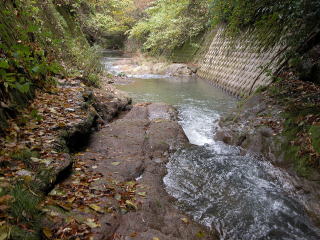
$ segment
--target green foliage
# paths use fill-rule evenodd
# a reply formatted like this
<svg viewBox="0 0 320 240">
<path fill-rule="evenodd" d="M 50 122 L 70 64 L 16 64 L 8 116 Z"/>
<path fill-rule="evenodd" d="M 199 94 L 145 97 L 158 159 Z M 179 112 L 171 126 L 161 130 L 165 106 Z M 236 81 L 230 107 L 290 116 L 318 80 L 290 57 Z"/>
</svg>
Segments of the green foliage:
<svg viewBox="0 0 320 240">
<path fill-rule="evenodd" d="M 14 218 L 17 223 L 22 224 L 27 224 L 29 228 L 33 229 L 33 232 L 26 231 L 16 226 L 11 229 L 11 239 L 40 239 L 40 235 L 39 233 L 41 228 L 40 225 L 42 214 L 38 206 L 41 200 L 41 198 L 35 195 L 25 188 L 23 184 L 19 183 L 11 190 L 10 194 L 14 199 L 11 204 L 10 209 L 10 215 Z"/>
<path fill-rule="evenodd" d="M 314 106 L 310 106 L 303 109 L 296 109 L 286 113 L 284 116 L 286 120 L 284 126 L 284 130 L 283 135 L 287 138 L 287 142 L 284 146 L 285 152 L 285 156 L 286 160 L 293 163 L 295 169 L 299 175 L 306 177 L 310 177 L 313 171 L 319 167 L 319 163 L 314 156 L 310 155 L 309 143 L 301 144 L 299 142 L 300 137 L 306 134 L 310 136 L 311 140 L 311 144 L 315 151 L 319 153 L 320 145 L 319 139 L 320 135 L 320 128 L 315 125 L 312 126 L 301 120 L 306 118 L 306 116 L 319 113 L 319 108 Z"/>
<path fill-rule="evenodd" d="M 16 89 L 23 94 L 29 93 L 32 85 L 39 87 L 45 86 L 45 82 L 48 77 L 58 73 L 59 71 L 59 66 L 54 62 L 49 62 L 44 55 L 44 51 L 36 49 L 26 44 L 19 43 L 6 47 L 3 43 L 1 46 L 2 58 L 0 58 L 0 84 L 2 84 L 7 92 L 11 91 L 11 89 Z"/>
<path fill-rule="evenodd" d="M 181 47 L 177 47 L 173 49 L 172 54 L 173 55 L 169 58 L 174 62 L 182 62 L 186 63 L 191 62 L 194 58 L 196 54 L 201 47 L 202 39 L 200 34 L 199 36 L 195 38 L 191 38 L 186 41 Z"/>
<path fill-rule="evenodd" d="M 37 158 L 38 157 L 38 153 L 30 150 L 26 148 L 26 149 L 19 150 L 15 152 L 11 155 L 11 158 L 15 160 L 24 162 L 28 167 L 31 167 L 32 165 L 31 158 L 33 157 Z"/>
<path fill-rule="evenodd" d="M 312 126 L 309 130 L 309 132 L 311 136 L 312 143 L 314 150 L 320 154 L 320 126 Z"/>
<path fill-rule="evenodd" d="M 34 223 L 40 215 L 41 214 L 39 210 L 38 205 L 40 203 L 40 199 L 33 194 L 29 191 L 25 189 L 23 185 L 19 184 L 13 189 L 12 188 L 11 195 L 13 196 L 14 200 L 11 205 L 11 215 L 15 218 L 20 222 Z"/>
<path fill-rule="evenodd" d="M 99 61 L 98 50 L 95 46 L 91 47 L 82 31 L 75 10 L 84 1 L 74 0 L 12 0 L 12 1 L 0 1 L 0 32 L 1 36 L 0 41 L 0 101 L 3 102 L 13 110 L 19 109 L 23 105 L 34 95 L 34 90 L 38 88 L 42 89 L 52 85 L 54 83 L 53 76 L 58 75 L 79 76 L 92 79 L 97 86 L 98 77 L 102 72 L 102 67 Z M 13 111 L 8 113 L 3 111 L 1 117 L 11 116 Z M 91 76 L 97 76 L 95 79 Z"/>
<path fill-rule="evenodd" d="M 98 1 L 92 0 L 77 0 L 78 4 L 73 4 L 74 11 L 77 13 L 83 30 L 91 37 L 94 42 L 97 41 L 101 44 L 104 44 L 110 42 L 110 39 L 113 46 L 105 46 L 110 47 L 120 46 L 125 39 L 125 35 L 127 31 L 131 29 L 135 21 L 136 8 L 133 0 L 124 0 L 120 1 L 116 0 L 102 0 Z"/>
<path fill-rule="evenodd" d="M 222 23 L 226 24 L 229 36 L 237 37 L 240 32 L 248 30 L 254 31 L 263 48 L 269 48 L 280 42 L 293 48 L 296 48 L 309 38 L 314 31 L 318 31 L 320 12 L 320 2 L 317 0 L 284 0 L 280 1 L 264 0 L 214 0 L 211 4 L 212 24 L 215 26 Z"/>
<path fill-rule="evenodd" d="M 39 114 L 37 110 L 32 110 L 30 114 L 33 119 L 39 122 L 40 121 L 44 118 L 40 115 Z"/>
<path fill-rule="evenodd" d="M 209 18 L 208 12 L 209 0 L 194 0 L 196 1 L 186 0 L 175 1 L 167 0 L 157 0 L 154 5 L 146 10 L 146 17 L 137 23 L 130 32 L 130 38 L 138 39 L 143 41 L 143 50 L 149 52 L 154 55 L 158 54 L 169 55 L 173 49 L 184 44 L 189 39 L 198 35 L 202 31 L 203 31 Z"/>
<path fill-rule="evenodd" d="M 99 76 L 95 74 L 89 74 L 86 78 L 89 82 L 89 84 L 97 87 L 98 85 L 99 87 Z"/>
<path fill-rule="evenodd" d="M 89 25 L 97 30 L 107 34 L 108 35 L 118 34 L 122 34 L 129 30 L 134 21 L 133 17 L 130 16 L 130 12 L 133 12 L 134 8 L 133 1 L 131 0 L 125 0 L 121 1 L 115 0 L 104 0 L 92 3 L 92 7 L 97 11 L 93 11 L 93 12 L 89 21 Z"/>
<path fill-rule="evenodd" d="M 42 239 L 40 233 L 27 231 L 28 230 L 23 230 L 23 229 L 16 226 L 13 226 L 10 230 L 11 236 L 10 234 L 10 239 L 27 240 L 38 240 Z"/>
</svg>

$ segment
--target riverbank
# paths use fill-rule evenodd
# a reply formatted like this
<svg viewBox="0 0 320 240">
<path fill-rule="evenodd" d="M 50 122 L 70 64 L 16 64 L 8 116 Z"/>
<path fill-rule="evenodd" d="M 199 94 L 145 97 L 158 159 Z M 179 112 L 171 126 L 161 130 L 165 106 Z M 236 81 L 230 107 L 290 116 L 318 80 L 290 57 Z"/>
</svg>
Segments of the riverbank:
<svg viewBox="0 0 320 240">
<path fill-rule="evenodd" d="M 175 200 L 166 193 L 162 181 L 166 171 L 169 154 L 180 146 L 189 144 L 184 132 L 177 122 L 177 113 L 175 109 L 165 104 L 148 103 L 131 106 L 131 99 L 110 85 L 103 82 L 100 89 L 87 87 L 78 79 L 59 79 L 57 85 L 46 92 L 37 92 L 35 99 L 19 118 L 9 121 L 10 127 L 7 131 L 7 137 L 1 140 L 1 215 L 1 232 L 4 239 L 18 239 L 23 236 L 34 239 L 72 239 L 76 236 L 81 239 L 116 239 L 126 237 L 126 239 L 191 239 L 198 238 L 211 240 L 217 238 L 213 232 L 197 223 L 174 207 Z"/>
<path fill-rule="evenodd" d="M 320 90 L 319 86 L 309 83 L 291 79 L 292 80 L 283 80 L 268 87 L 259 90 L 252 96 L 242 102 L 235 113 L 221 120 L 215 134 L 215 139 L 231 145 L 240 146 L 243 150 L 243 154 L 250 152 L 260 155 L 289 174 L 288 181 L 295 187 L 294 192 L 299 195 L 307 211 L 318 225 L 320 224 L 320 193 L 319 189 L 320 177 L 319 171 L 320 151 L 319 139 L 320 133 Z"/>
<path fill-rule="evenodd" d="M 1 222 L 0 226 L 3 239 L 18 239 L 22 236 L 29 238 L 40 238 L 41 223 L 41 202 L 45 196 L 58 182 L 62 181 L 71 174 L 74 162 L 73 154 L 87 145 L 90 134 L 103 126 L 106 122 L 111 120 L 129 105 L 131 100 L 109 85 L 105 85 L 100 89 L 87 87 L 80 80 L 76 79 L 57 79 L 57 85 L 46 89 L 46 91 L 37 91 L 34 99 L 27 108 L 23 109 L 18 118 L 9 120 L 4 137 L 0 141 L 1 150 L 0 163 L 0 199 L 1 207 L 0 216 Z"/>
</svg>

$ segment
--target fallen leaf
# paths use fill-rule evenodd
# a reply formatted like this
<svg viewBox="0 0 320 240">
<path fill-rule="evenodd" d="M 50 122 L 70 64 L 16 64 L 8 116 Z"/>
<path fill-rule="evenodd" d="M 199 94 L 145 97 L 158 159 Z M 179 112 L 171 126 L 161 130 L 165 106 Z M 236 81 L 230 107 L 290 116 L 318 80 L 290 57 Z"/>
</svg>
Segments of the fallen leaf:
<svg viewBox="0 0 320 240">
<path fill-rule="evenodd" d="M 0 211 L 4 211 L 10 208 L 9 207 L 9 206 L 3 204 L 1 205 L 0 206 Z M 0 226 L 1 226 L 1 225 L 0 224 Z"/>
<path fill-rule="evenodd" d="M 101 213 L 103 213 L 102 209 L 100 209 L 102 208 L 95 204 L 90 204 L 89 207 L 95 211 Z"/>
<path fill-rule="evenodd" d="M 57 202 L 56 204 L 62 208 L 63 209 L 67 211 L 71 211 L 72 209 L 72 204 L 70 203 L 65 203 L 65 204 Z"/>
<path fill-rule="evenodd" d="M 0 233 L 0 240 L 4 240 L 8 239 L 8 233 L 6 232 L 2 232 L 4 233 Z"/>
<path fill-rule="evenodd" d="M 166 121 L 163 119 L 157 119 L 159 120 L 154 120 L 155 123 L 160 123 Z"/>
<path fill-rule="evenodd" d="M 73 203 L 74 202 L 76 198 L 75 197 L 71 197 L 73 198 L 70 198 L 67 200 L 69 203 Z"/>
<path fill-rule="evenodd" d="M 187 224 L 189 223 L 189 219 L 187 218 L 181 218 L 182 221 Z"/>
<path fill-rule="evenodd" d="M 86 226 L 87 225 L 91 228 L 96 228 L 101 227 L 101 225 L 96 223 L 95 224 L 95 220 L 90 218 L 88 218 L 85 222 Z"/>
<path fill-rule="evenodd" d="M 106 207 L 106 212 L 109 213 L 113 213 L 113 208 L 111 207 L 107 208 Z"/>
<path fill-rule="evenodd" d="M 136 210 L 137 210 L 137 206 L 131 201 L 130 200 L 126 200 L 126 202 L 125 202 L 127 206 L 127 207 L 132 208 Z"/>
<path fill-rule="evenodd" d="M 146 197 L 146 192 L 138 192 L 137 194 L 140 196 L 145 197 Z"/>
<path fill-rule="evenodd" d="M 33 157 L 29 158 L 34 162 L 41 162 L 41 159 Z"/>
<path fill-rule="evenodd" d="M 52 231 L 48 228 L 43 228 L 43 231 L 42 229 L 44 236 L 45 234 L 46 238 L 51 239 L 53 235 Z"/>
<path fill-rule="evenodd" d="M 10 195 L 5 195 L 1 197 L 0 198 L 0 204 L 6 203 L 7 202 L 11 200 L 12 199 L 14 198 Z"/>
<path fill-rule="evenodd" d="M 134 232 L 130 234 L 130 237 L 134 238 L 139 234 L 136 232 Z"/>
<path fill-rule="evenodd" d="M 137 184 L 135 181 L 128 181 L 130 182 L 126 182 L 126 185 L 133 187 L 134 186 Z"/>
<path fill-rule="evenodd" d="M 113 197 L 117 200 L 120 201 L 122 197 L 121 196 L 120 194 L 117 194 Z"/>
<path fill-rule="evenodd" d="M 199 231 L 196 235 L 196 237 L 200 238 L 204 238 L 205 236 L 205 234 L 201 231 Z"/>
<path fill-rule="evenodd" d="M 4 225 L 5 226 L 0 227 L 0 240 L 7 240 L 9 237 L 11 230 L 12 229 L 8 226 Z"/>
<path fill-rule="evenodd" d="M 54 189 L 48 194 L 51 196 L 63 196 L 66 194 L 64 192 Z"/>
<path fill-rule="evenodd" d="M 153 239 L 151 240 L 161 240 L 157 237 L 153 237 Z"/>
<path fill-rule="evenodd" d="M 121 164 L 120 162 L 112 162 L 112 164 L 113 166 L 117 166 Z"/>
</svg>

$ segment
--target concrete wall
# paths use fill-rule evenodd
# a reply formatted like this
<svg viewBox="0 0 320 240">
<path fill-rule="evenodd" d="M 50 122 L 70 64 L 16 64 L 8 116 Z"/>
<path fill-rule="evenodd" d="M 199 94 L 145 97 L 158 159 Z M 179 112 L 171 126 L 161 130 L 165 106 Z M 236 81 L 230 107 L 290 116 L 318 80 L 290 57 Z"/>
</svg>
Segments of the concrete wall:
<svg viewBox="0 0 320 240">
<path fill-rule="evenodd" d="M 275 48 L 269 51 L 259 52 L 257 46 L 253 44 L 254 42 L 253 38 L 248 34 L 241 37 L 241 39 L 234 41 L 229 40 L 223 36 L 224 29 L 221 27 L 212 35 L 213 39 L 209 48 L 203 55 L 198 62 L 200 67 L 198 74 L 200 77 L 211 81 L 219 87 L 237 96 L 246 96 L 248 95 L 261 86 L 268 85 L 271 81 L 271 77 L 267 73 L 266 69 L 274 71 L 278 65 L 277 61 L 281 55 L 280 52 L 280 48 Z"/>
</svg>

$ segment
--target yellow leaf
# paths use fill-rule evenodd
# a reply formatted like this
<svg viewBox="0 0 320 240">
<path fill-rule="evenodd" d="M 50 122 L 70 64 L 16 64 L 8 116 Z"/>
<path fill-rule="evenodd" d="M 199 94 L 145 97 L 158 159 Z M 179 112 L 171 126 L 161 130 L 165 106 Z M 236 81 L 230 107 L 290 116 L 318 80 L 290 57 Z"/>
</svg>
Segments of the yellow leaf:
<svg viewBox="0 0 320 240">
<path fill-rule="evenodd" d="M 205 236 L 205 234 L 201 231 L 199 231 L 196 235 L 197 238 L 204 238 Z"/>
<path fill-rule="evenodd" d="M 71 211 L 72 209 L 72 204 L 67 202 L 65 203 L 56 202 L 57 205 L 63 209 L 67 211 Z"/>
<path fill-rule="evenodd" d="M 189 219 L 187 218 L 181 218 L 182 221 L 187 224 L 189 223 Z"/>
<path fill-rule="evenodd" d="M 146 192 L 138 192 L 137 194 L 140 196 L 145 197 L 146 197 Z"/>
<path fill-rule="evenodd" d="M 161 240 L 157 237 L 153 237 L 153 239 L 151 240 Z"/>
<path fill-rule="evenodd" d="M 128 181 L 130 182 L 126 182 L 126 185 L 133 187 L 134 186 L 137 184 L 135 181 Z"/>
<path fill-rule="evenodd" d="M 121 164 L 120 162 L 112 162 L 112 164 L 113 166 L 117 166 Z"/>
<path fill-rule="evenodd" d="M 76 198 L 74 197 L 71 198 L 67 200 L 69 203 L 73 203 L 74 202 Z"/>
<path fill-rule="evenodd" d="M 97 228 L 101 226 L 100 224 L 95 223 L 95 220 L 90 218 L 88 218 L 85 222 L 85 224 L 89 226 L 91 228 Z"/>
<path fill-rule="evenodd" d="M 138 233 L 136 232 L 134 232 L 130 234 L 130 237 L 134 238 L 137 237 Z"/>
<path fill-rule="evenodd" d="M 44 234 L 46 237 L 46 238 L 51 239 L 53 235 L 51 230 L 48 228 L 43 228 L 43 230 L 42 230 Z"/>
<path fill-rule="evenodd" d="M 8 239 L 8 233 L 4 232 L 2 233 L 0 233 L 0 240 L 4 240 Z"/>
<path fill-rule="evenodd" d="M 26 183 L 30 183 L 33 179 L 32 176 L 23 176 L 23 178 Z"/>
<path fill-rule="evenodd" d="M 89 207 L 97 212 L 102 213 L 103 213 L 103 212 L 101 208 L 102 207 L 97 206 L 99 205 L 94 204 L 90 204 Z"/>
<path fill-rule="evenodd" d="M 126 203 L 127 207 L 132 208 L 136 210 L 137 210 L 137 206 L 132 202 L 130 200 L 126 200 Z"/>
</svg>

